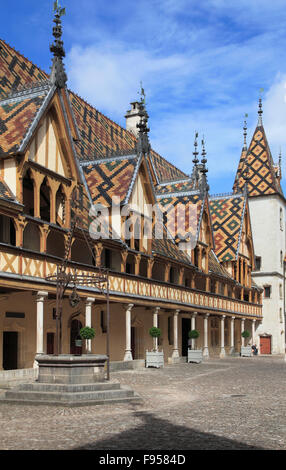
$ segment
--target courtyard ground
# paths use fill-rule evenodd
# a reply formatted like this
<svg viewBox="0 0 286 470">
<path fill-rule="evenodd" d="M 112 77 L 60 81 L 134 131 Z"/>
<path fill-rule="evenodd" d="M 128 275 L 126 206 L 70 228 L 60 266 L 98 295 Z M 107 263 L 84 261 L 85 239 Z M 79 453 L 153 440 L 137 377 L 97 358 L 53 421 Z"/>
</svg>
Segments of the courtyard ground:
<svg viewBox="0 0 286 470">
<path fill-rule="evenodd" d="M 0 403 L 0 450 L 7 450 L 135 450 L 202 450 L 251 450 L 286 450 L 286 363 L 284 357 L 258 357 L 248 358 L 235 357 L 222 359 L 210 359 L 200 364 L 186 364 L 168 365 L 161 369 L 145 369 L 112 373 L 111 379 L 130 386 L 142 396 L 142 404 L 99 405 L 70 408 L 58 406 L 37 406 Z"/>
</svg>

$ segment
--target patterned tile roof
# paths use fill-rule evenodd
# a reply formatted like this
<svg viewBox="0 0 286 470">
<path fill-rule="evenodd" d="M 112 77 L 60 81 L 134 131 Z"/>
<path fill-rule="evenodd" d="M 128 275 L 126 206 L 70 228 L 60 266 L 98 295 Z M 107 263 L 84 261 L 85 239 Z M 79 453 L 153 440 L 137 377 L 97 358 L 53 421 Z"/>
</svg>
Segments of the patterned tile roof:
<svg viewBox="0 0 286 470">
<path fill-rule="evenodd" d="M 230 261 L 236 260 L 239 247 L 241 230 L 244 216 L 246 200 L 246 196 L 242 194 L 235 194 L 231 196 L 210 197 L 210 208 L 215 244 L 215 253 L 220 262 L 232 260 Z"/>
<path fill-rule="evenodd" d="M 164 183 L 158 184 L 156 188 L 156 194 L 160 195 L 164 194 L 173 193 L 182 193 L 194 190 L 193 185 L 193 180 L 190 178 L 186 178 L 179 180 L 175 181 L 171 181 Z"/>
<path fill-rule="evenodd" d="M 163 217 L 164 223 L 170 233 L 174 238 L 177 243 L 186 240 L 186 236 L 189 232 L 196 241 L 199 231 L 202 210 L 204 205 L 204 199 L 201 193 L 196 191 L 191 194 L 186 195 L 170 194 L 157 196 L 158 203 L 160 208 L 163 213 Z"/>
<path fill-rule="evenodd" d="M 116 158 L 112 158 L 92 162 L 81 166 L 83 170 L 93 203 L 100 203 L 104 205 L 111 206 L 113 196 L 117 196 L 120 197 L 121 203 L 124 203 L 132 183 L 135 177 L 136 171 L 138 167 L 138 157 L 134 155 L 132 156 L 125 156 Z"/>
<path fill-rule="evenodd" d="M 105 158 L 112 151 L 125 150 L 129 151 L 135 147 L 136 139 L 133 134 L 120 126 L 105 116 L 95 108 L 84 101 L 81 97 L 77 96 L 74 92 L 70 91 L 69 95 L 81 139 L 76 144 L 77 153 L 79 159 L 84 161 Z M 47 74 L 2 40 L 0 40 L 0 96 L 6 96 L 12 89 L 16 89 L 20 86 L 45 80 L 49 77 Z M 159 181 L 165 181 L 187 177 L 183 172 L 152 150 L 151 154 L 153 166 Z"/>
<path fill-rule="evenodd" d="M 13 193 L 12 193 L 10 189 L 4 181 L 0 177 L 0 199 L 5 200 L 16 202 L 17 202 L 15 197 Z"/>
<path fill-rule="evenodd" d="M 263 125 L 258 125 L 255 130 L 249 148 L 247 152 L 242 152 L 235 179 L 234 190 L 240 192 L 245 184 L 245 177 L 248 177 L 248 193 L 250 197 L 255 196 L 275 194 L 280 193 L 283 197 L 283 192 L 277 175 L 277 171 L 274 165 L 270 150 Z"/>
<path fill-rule="evenodd" d="M 0 97 L 5 97 L 11 90 L 15 90 L 21 85 L 31 84 L 37 81 L 47 80 L 47 74 L 41 70 L 18 52 L 2 40 L 0 40 Z"/>
<path fill-rule="evenodd" d="M 221 265 L 213 251 L 211 250 L 209 253 L 209 271 L 210 273 L 214 273 L 221 276 L 231 279 L 231 277 L 227 271 L 222 264 Z"/>
<path fill-rule="evenodd" d="M 44 101 L 46 94 L 40 94 L 37 96 L 30 97 L 25 95 L 14 99 L 13 98 L 0 101 L 0 153 L 11 153 L 17 151 L 19 148 L 36 115 Z"/>
</svg>

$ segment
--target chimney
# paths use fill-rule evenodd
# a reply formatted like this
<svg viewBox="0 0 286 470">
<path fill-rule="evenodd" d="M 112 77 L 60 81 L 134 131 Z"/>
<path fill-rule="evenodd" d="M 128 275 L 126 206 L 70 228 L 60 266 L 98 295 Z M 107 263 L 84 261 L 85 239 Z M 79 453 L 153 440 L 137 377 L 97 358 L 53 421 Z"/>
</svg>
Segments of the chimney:
<svg viewBox="0 0 286 470">
<path fill-rule="evenodd" d="M 139 115 L 140 107 L 140 102 L 137 101 L 129 103 L 131 104 L 131 109 L 127 111 L 126 116 L 125 114 L 126 122 L 126 130 L 127 130 L 133 133 L 136 138 L 138 138 L 138 134 L 139 130 L 136 125 L 140 123 L 140 113 Z"/>
</svg>

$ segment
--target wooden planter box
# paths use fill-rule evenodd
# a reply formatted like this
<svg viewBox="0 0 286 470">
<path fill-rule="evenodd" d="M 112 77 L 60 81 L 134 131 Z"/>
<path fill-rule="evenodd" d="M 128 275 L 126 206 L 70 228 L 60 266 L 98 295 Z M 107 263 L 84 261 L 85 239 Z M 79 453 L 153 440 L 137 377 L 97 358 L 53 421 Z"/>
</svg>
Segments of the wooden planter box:
<svg viewBox="0 0 286 470">
<path fill-rule="evenodd" d="M 187 361 L 188 363 L 191 362 L 198 363 L 202 362 L 203 358 L 203 354 L 202 349 L 193 350 L 189 349 L 188 350 L 188 357 Z"/>
<path fill-rule="evenodd" d="M 241 356 L 247 357 L 251 357 L 252 355 L 252 350 L 251 346 L 241 346 Z"/>
<path fill-rule="evenodd" d="M 157 368 L 164 367 L 164 355 L 163 351 L 146 351 L 146 367 L 153 367 Z"/>
</svg>

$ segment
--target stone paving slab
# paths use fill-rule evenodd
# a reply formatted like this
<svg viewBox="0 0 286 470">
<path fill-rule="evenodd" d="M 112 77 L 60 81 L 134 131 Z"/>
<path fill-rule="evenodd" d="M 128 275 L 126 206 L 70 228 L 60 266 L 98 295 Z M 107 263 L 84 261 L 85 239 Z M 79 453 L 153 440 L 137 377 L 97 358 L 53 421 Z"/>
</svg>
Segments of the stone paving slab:
<svg viewBox="0 0 286 470">
<path fill-rule="evenodd" d="M 0 450 L 65 450 L 72 449 L 115 450 L 186 450 L 205 449 L 226 450 L 259 449 L 286 450 L 286 363 L 284 357 L 270 357 L 210 359 L 200 364 L 182 363 L 166 366 L 162 369 L 142 369 L 112 373 L 111 380 L 129 386 L 143 398 L 143 402 L 139 404 L 102 405 L 74 408 L 55 406 L 10 405 L 0 402 Z"/>
</svg>

